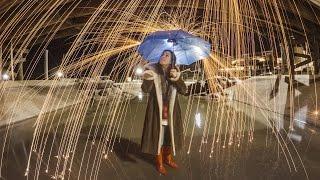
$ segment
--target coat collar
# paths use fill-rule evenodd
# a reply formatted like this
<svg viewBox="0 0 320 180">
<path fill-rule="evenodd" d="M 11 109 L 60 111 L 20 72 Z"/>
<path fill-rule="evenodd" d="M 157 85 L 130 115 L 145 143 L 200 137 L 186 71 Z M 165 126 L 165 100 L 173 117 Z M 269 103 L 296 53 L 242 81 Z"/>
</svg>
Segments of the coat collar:
<svg viewBox="0 0 320 180">
<path fill-rule="evenodd" d="M 145 65 L 144 68 L 146 70 L 151 70 L 158 74 L 162 74 L 159 72 L 162 72 L 162 68 L 160 64 L 158 63 L 149 63 Z M 177 68 L 179 67 L 175 66 L 176 69 L 179 69 Z"/>
</svg>

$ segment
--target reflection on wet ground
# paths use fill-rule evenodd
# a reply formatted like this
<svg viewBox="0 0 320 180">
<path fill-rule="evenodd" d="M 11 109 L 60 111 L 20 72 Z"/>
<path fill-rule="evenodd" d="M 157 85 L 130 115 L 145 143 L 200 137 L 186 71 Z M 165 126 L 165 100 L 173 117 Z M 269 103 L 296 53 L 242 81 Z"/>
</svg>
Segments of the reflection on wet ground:
<svg viewBox="0 0 320 180">
<path fill-rule="evenodd" d="M 213 136 L 218 134 L 212 128 L 206 138 L 207 142 L 201 145 L 205 114 L 207 106 L 207 101 L 199 101 L 199 107 L 195 101 L 190 113 L 192 117 L 187 129 L 187 134 L 184 148 L 176 155 L 176 160 L 180 166 L 178 170 L 173 170 L 168 167 L 168 176 L 164 177 L 160 176 L 154 168 L 153 157 L 140 152 L 140 141 L 145 111 L 146 100 L 133 99 L 129 104 L 127 114 L 124 118 L 123 125 L 117 136 L 113 138 L 114 142 L 113 150 L 109 153 L 107 158 L 102 158 L 100 166 L 96 166 L 98 161 L 95 157 L 96 146 L 101 139 L 100 133 L 103 125 L 95 124 L 94 128 L 98 129 L 96 138 L 91 132 L 89 136 L 89 144 L 85 150 L 85 147 L 89 132 L 91 122 L 97 107 L 95 101 L 88 111 L 78 144 L 71 171 L 65 172 L 65 178 L 74 179 L 168 179 L 289 179 L 307 179 L 304 169 L 294 148 L 288 139 L 291 138 L 303 162 L 309 179 L 320 179 L 320 137 L 318 128 L 295 129 L 288 137 L 284 132 L 281 133 L 292 156 L 285 156 L 270 129 L 261 122 L 255 121 L 254 139 L 250 143 L 248 139 L 248 132 L 244 132 L 240 147 L 235 144 L 223 146 L 224 136 L 221 136 L 220 142 L 216 142 L 211 158 L 210 155 Z M 35 119 L 31 119 L 24 122 L 17 124 L 10 128 L 9 133 L 10 137 L 6 143 L 11 144 L 5 148 L 2 173 L 3 179 L 27 179 L 24 175 L 31 145 Z M 49 147 L 43 155 L 43 163 L 40 169 L 39 179 L 47 179 L 60 178 L 53 176 L 56 166 L 57 159 L 53 157 L 57 154 L 62 132 L 58 131 L 51 156 L 53 158 L 46 173 L 47 161 L 49 154 Z M 29 177 L 35 176 L 36 158 L 41 155 L 33 152 Z M 187 153 L 191 136 L 193 124 L 195 128 L 190 153 Z M 1 136 L 1 148 L 3 145 L 6 128 L 2 128 L 0 132 Z M 182 99 L 182 111 L 187 110 L 187 99 Z M 53 142 L 54 132 L 47 132 L 49 138 L 47 142 Z M 216 104 L 211 104 L 218 111 L 222 109 Z M 58 112 L 64 117 L 68 111 Z M 107 115 L 102 113 L 101 118 L 105 119 Z M 78 175 L 81 166 L 81 176 Z M 227 121 L 221 118 L 222 122 Z M 225 130 L 220 133 L 224 134 Z M 228 116 L 220 116 L 226 118 Z"/>
</svg>

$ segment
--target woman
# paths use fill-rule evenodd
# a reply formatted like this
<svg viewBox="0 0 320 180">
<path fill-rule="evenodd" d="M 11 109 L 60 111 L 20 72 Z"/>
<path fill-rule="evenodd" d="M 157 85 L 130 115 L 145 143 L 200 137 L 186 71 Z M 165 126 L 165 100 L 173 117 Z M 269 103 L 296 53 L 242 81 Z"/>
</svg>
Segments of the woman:
<svg viewBox="0 0 320 180">
<path fill-rule="evenodd" d="M 166 175 L 166 171 L 163 165 L 163 162 L 173 168 L 177 168 L 178 166 L 174 161 L 172 155 L 175 155 L 178 148 L 182 146 L 183 130 L 181 115 L 181 111 L 177 96 L 177 93 L 184 94 L 186 93 L 186 86 L 183 80 L 181 79 L 179 69 L 175 66 L 176 56 L 171 50 L 165 50 L 161 55 L 159 63 L 155 64 L 146 64 L 143 76 L 142 92 L 149 93 L 149 95 L 143 131 L 141 144 L 142 152 L 150 154 L 156 155 L 156 168 L 161 174 Z"/>
</svg>

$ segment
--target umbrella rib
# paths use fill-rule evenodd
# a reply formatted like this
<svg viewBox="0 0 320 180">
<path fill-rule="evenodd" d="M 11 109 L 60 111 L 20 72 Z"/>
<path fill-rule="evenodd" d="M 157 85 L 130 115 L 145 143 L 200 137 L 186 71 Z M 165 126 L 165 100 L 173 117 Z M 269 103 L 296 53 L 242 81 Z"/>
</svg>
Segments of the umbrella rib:
<svg viewBox="0 0 320 180">
<path fill-rule="evenodd" d="M 181 42 L 185 44 L 186 44 L 190 45 L 195 46 L 193 43 L 189 43 L 184 41 L 179 41 Z M 205 42 L 200 42 L 205 45 L 212 46 L 210 44 L 204 41 Z M 202 39 L 198 38 L 197 37 L 197 41 L 198 39 L 202 41 Z M 188 39 L 186 38 L 179 38 L 182 39 Z M 192 39 L 196 39 L 194 38 L 192 38 Z M 202 46 L 201 45 L 201 47 L 202 47 Z M 191 38 L 190 38 L 190 39 L 191 39 Z"/>
<path fill-rule="evenodd" d="M 202 51 L 206 51 L 203 49 L 209 50 L 210 52 L 210 47 L 206 47 L 195 45 L 190 43 L 182 42 L 181 40 L 181 45 L 182 43 L 192 47 L 196 47 L 201 48 Z M 179 46 L 184 50 L 189 50 L 187 48 L 183 48 L 183 46 Z M 188 48 L 191 49 L 193 48 Z"/>
<path fill-rule="evenodd" d="M 184 51 L 185 56 L 187 60 L 187 63 L 185 63 L 189 65 L 189 59 L 186 53 L 186 51 Z"/>
</svg>

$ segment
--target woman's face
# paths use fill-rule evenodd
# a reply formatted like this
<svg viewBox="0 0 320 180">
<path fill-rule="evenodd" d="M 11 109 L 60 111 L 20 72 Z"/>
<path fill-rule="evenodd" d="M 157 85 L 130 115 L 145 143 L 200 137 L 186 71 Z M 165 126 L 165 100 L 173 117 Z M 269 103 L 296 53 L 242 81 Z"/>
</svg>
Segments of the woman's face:
<svg viewBox="0 0 320 180">
<path fill-rule="evenodd" d="M 161 56 L 160 59 L 160 64 L 163 65 L 167 65 L 171 64 L 171 53 L 168 51 L 164 51 Z"/>
</svg>

